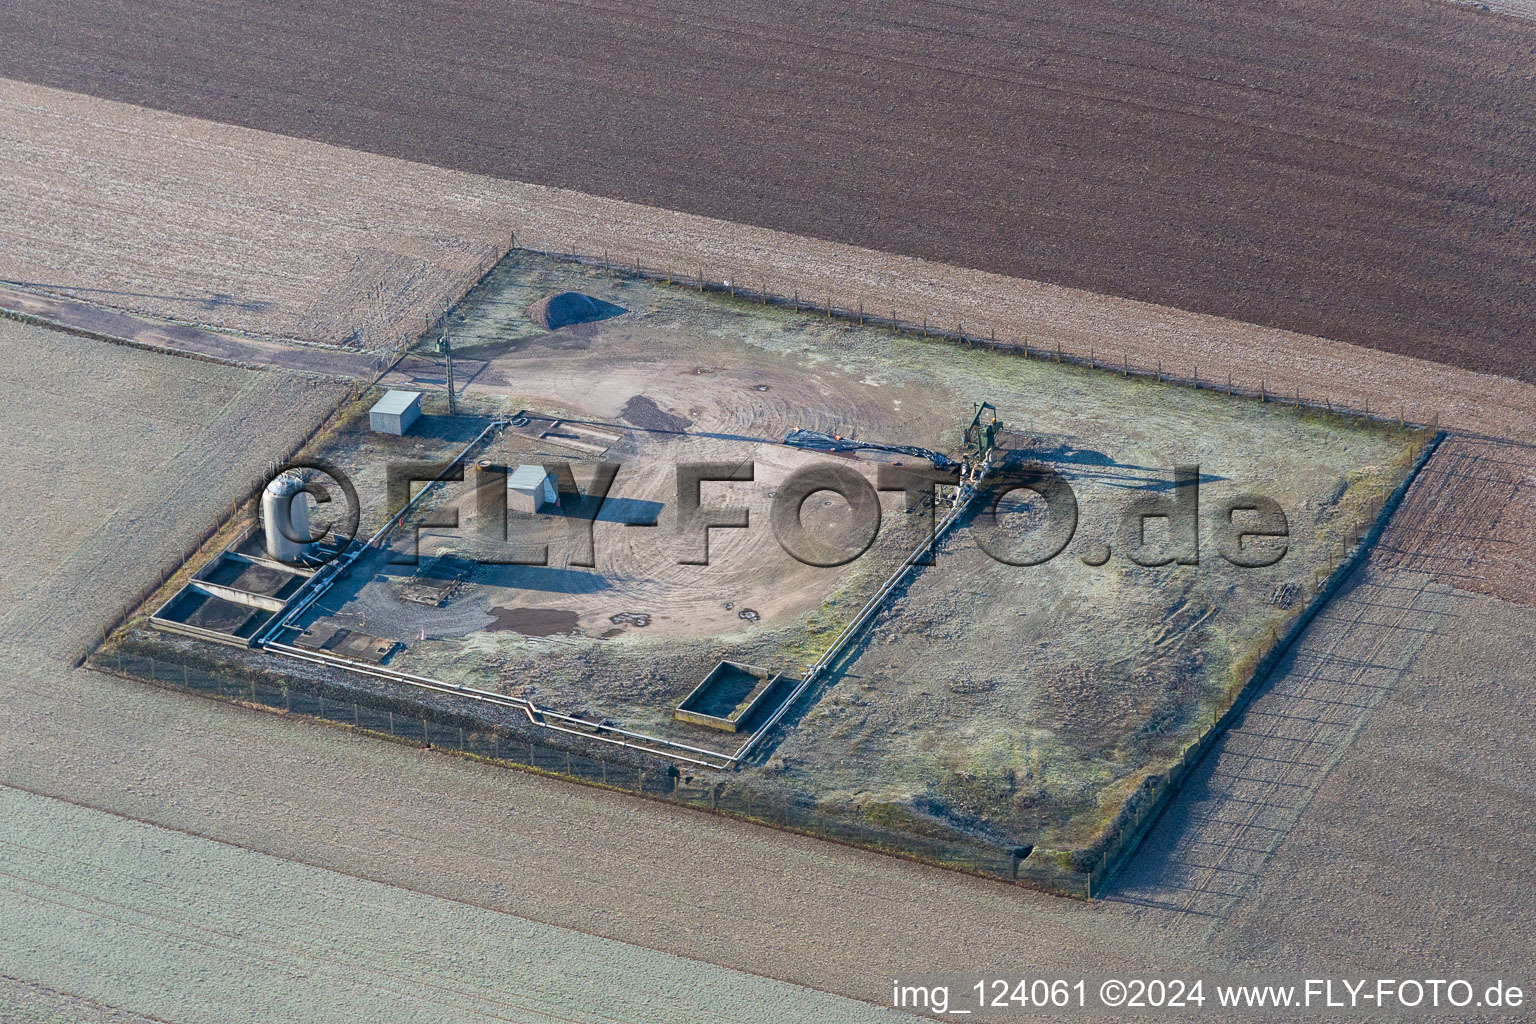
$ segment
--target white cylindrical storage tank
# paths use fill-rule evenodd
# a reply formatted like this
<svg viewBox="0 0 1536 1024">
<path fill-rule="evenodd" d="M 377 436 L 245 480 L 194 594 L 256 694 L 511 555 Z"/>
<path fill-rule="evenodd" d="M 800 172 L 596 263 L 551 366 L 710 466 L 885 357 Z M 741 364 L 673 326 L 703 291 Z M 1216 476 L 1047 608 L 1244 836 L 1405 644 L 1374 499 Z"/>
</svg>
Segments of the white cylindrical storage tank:
<svg viewBox="0 0 1536 1024">
<path fill-rule="evenodd" d="M 272 559 L 291 564 L 299 564 L 309 549 L 308 499 L 304 495 L 304 489 L 308 481 L 306 472 L 289 470 L 274 478 L 265 488 L 262 499 L 262 518 L 264 526 L 266 554 Z"/>
</svg>

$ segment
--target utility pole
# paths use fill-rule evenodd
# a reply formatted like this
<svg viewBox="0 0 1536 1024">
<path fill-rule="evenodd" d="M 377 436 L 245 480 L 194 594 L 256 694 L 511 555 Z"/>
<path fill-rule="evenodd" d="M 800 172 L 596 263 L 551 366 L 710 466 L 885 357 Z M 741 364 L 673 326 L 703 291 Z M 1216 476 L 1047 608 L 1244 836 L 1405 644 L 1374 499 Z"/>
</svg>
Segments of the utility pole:
<svg viewBox="0 0 1536 1024">
<path fill-rule="evenodd" d="M 450 338 L 445 328 L 438 344 L 438 351 L 444 355 L 446 363 L 446 380 L 449 410 L 450 415 L 457 416 L 454 377 L 453 373 L 452 350 Z"/>
</svg>

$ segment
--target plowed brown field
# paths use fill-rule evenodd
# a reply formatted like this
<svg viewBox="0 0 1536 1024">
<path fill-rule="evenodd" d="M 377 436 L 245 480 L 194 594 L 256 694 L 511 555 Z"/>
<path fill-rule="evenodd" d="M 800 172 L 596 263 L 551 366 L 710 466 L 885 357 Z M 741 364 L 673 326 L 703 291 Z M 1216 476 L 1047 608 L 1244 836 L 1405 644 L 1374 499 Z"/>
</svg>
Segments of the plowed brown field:
<svg viewBox="0 0 1536 1024">
<path fill-rule="evenodd" d="M 1427 0 L 1226 4 L 1165 0 L 1143 3 L 930 5 L 908 0 L 844 8 L 802 3 L 475 3 L 435 0 L 393 5 L 91 0 L 67 5 L 16 0 L 0 33 L 0 75 L 485 174 L 530 181 L 1196 310 L 1536 380 L 1536 352 L 1528 342 L 1536 248 L 1530 217 L 1536 188 L 1536 90 L 1530 72 L 1536 27 L 1523 20 Z"/>
</svg>

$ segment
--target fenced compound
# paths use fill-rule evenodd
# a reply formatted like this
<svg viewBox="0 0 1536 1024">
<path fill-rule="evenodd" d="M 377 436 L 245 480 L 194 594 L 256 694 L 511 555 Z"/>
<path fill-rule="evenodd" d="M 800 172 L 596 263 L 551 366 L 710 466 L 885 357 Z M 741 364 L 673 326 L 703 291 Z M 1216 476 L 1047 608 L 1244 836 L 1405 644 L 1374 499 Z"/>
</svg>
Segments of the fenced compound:
<svg viewBox="0 0 1536 1024">
<path fill-rule="evenodd" d="M 923 836 L 881 826 L 864 819 L 822 811 L 805 795 L 766 789 L 741 776 L 691 775 L 668 763 L 612 757 L 540 742 L 505 726 L 463 715 L 387 702 L 346 688 L 255 673 L 218 672 L 121 648 L 96 654 L 93 668 L 263 709 L 298 716 L 402 742 L 444 750 L 485 761 L 715 813 L 920 862 L 1067 895 L 1090 897 L 1092 877 L 1050 858 L 1030 857 L 1027 849 Z"/>
<path fill-rule="evenodd" d="M 137 672 L 159 681 L 309 716 L 373 732 L 552 773 L 653 798 L 666 799 L 987 876 L 1013 879 L 1086 895 L 1102 885 L 1130 855 L 1186 773 L 1278 659 L 1309 616 L 1301 615 L 1270 634 L 1229 682 L 1205 735 L 1166 774 L 1151 776 L 1098 843 L 1069 863 L 1017 855 L 1018 851 L 978 843 L 941 840 L 878 826 L 857 817 L 826 813 L 804 798 L 772 793 L 730 781 L 699 784 L 663 760 L 644 768 L 616 757 L 593 756 L 562 746 L 557 736 L 548 745 L 470 720 L 446 720 L 426 712 L 415 714 L 321 691 L 308 692 L 282 683 L 264 697 L 253 682 L 248 696 L 236 692 L 247 683 L 197 684 L 201 674 L 180 665 L 151 661 L 145 673 L 141 664 Z M 1370 546 L 1355 534 L 1312 582 L 1316 593 L 1336 584 Z M 952 336 L 923 325 L 925 335 L 1016 352 L 1021 346 L 968 337 L 961 324 Z M 1090 351 L 1086 361 L 1031 350 L 1026 343 L 1020 355 L 1097 366 L 1097 353 Z M 1379 499 L 1362 511 L 1377 531 L 1389 502 Z M 829 297 L 817 316 L 856 315 L 834 308 Z M 792 303 L 770 295 L 764 287 L 761 302 L 787 306 Z M 1254 398 L 1273 401 L 1263 381 Z M 1128 359 L 1112 369 L 1132 375 Z M 915 331 L 892 316 L 890 327 Z M 1160 367 L 1145 376 L 1171 379 Z M 701 291 L 711 289 L 701 272 L 697 283 Z M 806 309 L 797 294 L 791 301 L 802 313 Z M 1190 383 L 1204 388 L 1197 371 Z M 860 304 L 858 319 L 867 319 Z"/>
</svg>

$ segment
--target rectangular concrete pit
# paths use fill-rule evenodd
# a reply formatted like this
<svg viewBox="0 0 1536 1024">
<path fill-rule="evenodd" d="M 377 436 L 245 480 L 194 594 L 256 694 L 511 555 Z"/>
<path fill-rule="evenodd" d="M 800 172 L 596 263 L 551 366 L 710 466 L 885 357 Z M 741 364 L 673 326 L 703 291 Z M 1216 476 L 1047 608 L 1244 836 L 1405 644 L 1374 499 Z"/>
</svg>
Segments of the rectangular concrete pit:
<svg viewBox="0 0 1536 1024">
<path fill-rule="evenodd" d="M 779 695 L 787 690 L 784 674 L 728 661 L 721 661 L 680 704 L 673 714 L 677 720 L 729 732 L 739 732 L 744 722 L 767 703 L 770 695 Z"/>
</svg>

